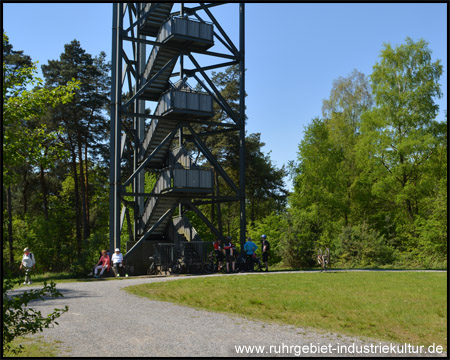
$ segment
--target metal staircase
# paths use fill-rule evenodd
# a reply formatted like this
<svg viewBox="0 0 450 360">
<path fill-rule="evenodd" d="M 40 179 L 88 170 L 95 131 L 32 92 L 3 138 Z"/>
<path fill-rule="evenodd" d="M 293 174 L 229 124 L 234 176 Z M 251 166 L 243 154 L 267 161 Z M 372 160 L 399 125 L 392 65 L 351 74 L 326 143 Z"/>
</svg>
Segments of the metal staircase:
<svg viewBox="0 0 450 360">
<path fill-rule="evenodd" d="M 154 45 L 142 73 L 146 86 L 140 96 L 142 100 L 158 101 L 154 112 L 155 116 L 148 127 L 142 145 L 143 161 L 146 161 L 146 167 L 159 172 L 156 183 L 150 195 L 146 200 L 141 218 L 141 237 L 137 241 L 147 238 L 151 232 L 151 239 L 164 238 L 176 206 L 184 198 L 202 197 L 213 192 L 213 171 L 201 169 L 195 166 L 184 148 L 178 148 L 171 152 L 171 140 L 163 141 L 183 122 L 193 119 L 210 119 L 213 115 L 213 99 L 209 94 L 193 90 L 182 78 L 174 84 L 169 80 L 181 50 L 187 48 L 205 50 L 213 45 L 213 25 L 179 17 L 167 17 L 171 7 L 161 3 L 159 11 L 147 18 L 142 28 L 146 34 L 156 36 L 156 41 L 163 45 Z M 186 217 L 178 221 L 176 230 L 185 240 L 199 239 Z M 153 10 L 152 5 L 147 4 L 143 10 Z M 150 161 L 145 160 L 152 154 Z M 154 30 L 159 25 L 158 32 Z"/>
<path fill-rule="evenodd" d="M 145 17 L 145 21 L 142 22 L 140 28 L 140 34 L 155 37 L 160 29 L 163 23 L 169 16 L 173 6 L 173 3 L 146 3 L 143 8 L 144 16 L 147 12 L 149 15 Z"/>
<path fill-rule="evenodd" d="M 195 91 L 184 81 L 181 80 L 174 84 L 171 84 L 171 88 L 161 95 L 154 114 L 164 118 L 152 120 L 143 143 L 144 154 L 149 155 L 181 122 L 190 118 L 207 119 L 213 116 L 213 106 L 211 96 L 201 92 Z M 149 167 L 154 168 L 162 168 L 168 154 L 168 150 L 170 146 L 169 142 L 166 142 L 153 157 L 149 163 Z"/>
<path fill-rule="evenodd" d="M 142 220 L 145 225 L 144 230 L 146 231 L 179 202 L 182 197 L 198 197 L 213 192 L 213 177 L 211 170 L 204 170 L 195 165 L 192 160 L 183 147 L 179 147 L 169 154 L 171 164 L 161 172 L 152 191 L 152 196 L 147 199 Z M 152 235 L 164 235 L 172 214 L 170 213 L 161 221 L 157 228 L 152 231 Z M 185 220 L 176 222 L 180 233 L 192 234 L 189 221 Z M 190 241 L 193 236 L 186 236 Z M 187 226 L 186 230 L 183 226 Z"/>
<path fill-rule="evenodd" d="M 192 50 L 205 50 L 214 45 L 213 38 L 213 28 L 211 24 L 202 23 L 185 18 L 175 17 L 171 17 L 162 24 L 157 35 L 156 41 L 165 45 L 162 46 L 154 46 L 149 57 L 143 74 L 145 81 L 153 80 L 146 88 L 141 96 L 142 99 L 154 101 L 158 101 L 160 95 L 170 87 L 169 79 L 175 66 L 176 62 L 181 50 L 188 48 Z"/>
</svg>

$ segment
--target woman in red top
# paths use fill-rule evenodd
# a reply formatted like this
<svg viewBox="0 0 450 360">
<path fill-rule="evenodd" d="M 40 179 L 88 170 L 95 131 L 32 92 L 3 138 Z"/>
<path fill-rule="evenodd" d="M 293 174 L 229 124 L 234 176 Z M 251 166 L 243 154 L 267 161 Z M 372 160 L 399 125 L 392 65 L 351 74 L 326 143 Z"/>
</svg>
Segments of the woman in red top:
<svg viewBox="0 0 450 360">
<path fill-rule="evenodd" d="M 97 264 L 94 271 L 94 277 L 97 278 L 101 277 L 102 276 L 104 271 L 106 270 L 109 271 L 110 269 L 110 258 L 108 254 L 107 256 L 107 252 L 106 250 L 102 250 L 102 255 Z M 98 270 L 101 270 L 100 275 L 97 275 Z"/>
<path fill-rule="evenodd" d="M 213 243 L 214 249 L 216 256 L 218 264 L 218 270 L 219 272 L 222 268 L 222 263 L 224 259 L 224 251 L 222 247 L 221 239 L 218 239 Z"/>
</svg>

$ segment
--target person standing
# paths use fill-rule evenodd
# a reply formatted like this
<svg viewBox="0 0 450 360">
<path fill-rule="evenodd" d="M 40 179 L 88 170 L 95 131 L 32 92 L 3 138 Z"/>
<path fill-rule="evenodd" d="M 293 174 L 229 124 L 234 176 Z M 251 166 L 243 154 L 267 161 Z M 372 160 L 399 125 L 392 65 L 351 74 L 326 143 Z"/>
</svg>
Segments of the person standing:
<svg viewBox="0 0 450 360">
<path fill-rule="evenodd" d="M 226 270 L 228 274 L 230 271 L 230 262 L 232 265 L 232 271 L 234 274 L 235 270 L 235 263 L 234 250 L 234 246 L 232 243 L 230 235 L 227 239 L 227 243 L 224 245 L 226 262 Z"/>
<path fill-rule="evenodd" d="M 254 263 L 253 255 L 258 247 L 252 240 L 251 237 L 248 237 L 247 241 L 244 245 L 244 251 L 246 255 L 246 271 L 253 271 Z"/>
<path fill-rule="evenodd" d="M 264 271 L 268 272 L 268 260 L 270 247 L 270 243 L 269 243 L 265 234 L 264 233 L 261 237 L 262 251 L 262 260 L 265 265 L 266 270 Z"/>
<path fill-rule="evenodd" d="M 35 259 L 33 253 L 32 254 L 27 246 L 25 249 L 24 247 L 24 254 L 20 265 L 20 269 L 24 269 L 25 273 L 25 278 L 24 285 L 28 285 L 32 284 L 30 273 L 32 269 L 35 269 Z"/>
<path fill-rule="evenodd" d="M 125 270 L 123 258 L 123 254 L 121 253 L 119 248 L 116 248 L 114 253 L 111 258 L 111 260 L 113 264 L 113 270 L 116 277 L 120 277 L 120 272 L 125 273 L 125 278 L 129 276 L 125 272 Z"/>
<path fill-rule="evenodd" d="M 97 264 L 94 271 L 94 277 L 97 278 L 101 277 L 106 269 L 107 272 L 108 271 L 110 270 L 110 259 L 108 255 L 106 250 L 102 250 L 102 255 Z M 100 275 L 97 275 L 98 270 L 101 270 Z"/>
<path fill-rule="evenodd" d="M 217 239 L 213 244 L 216 257 L 218 265 L 217 270 L 220 271 L 221 271 L 223 264 L 224 256 L 221 239 Z"/>
</svg>

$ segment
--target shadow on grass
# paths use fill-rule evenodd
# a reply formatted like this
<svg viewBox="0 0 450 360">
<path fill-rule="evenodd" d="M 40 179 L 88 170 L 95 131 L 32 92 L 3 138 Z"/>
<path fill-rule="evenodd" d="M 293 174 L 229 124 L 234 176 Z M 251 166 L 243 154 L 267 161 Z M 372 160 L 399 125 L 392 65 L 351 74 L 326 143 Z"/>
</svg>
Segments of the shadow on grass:
<svg viewBox="0 0 450 360">
<path fill-rule="evenodd" d="M 44 299 L 46 305 L 51 305 L 54 303 L 60 302 L 68 299 L 79 298 L 84 298 L 88 296 L 91 297 L 100 297 L 88 292 L 84 291 L 62 288 L 58 287 L 58 292 L 64 296 L 62 297 L 55 298 L 48 296 L 43 296 L 42 298 L 30 301 L 29 304 L 33 305 L 34 304 L 41 304 Z M 28 291 L 28 288 L 24 287 L 18 288 L 20 289 L 15 289 L 11 295 L 12 296 L 18 295 Z"/>
</svg>

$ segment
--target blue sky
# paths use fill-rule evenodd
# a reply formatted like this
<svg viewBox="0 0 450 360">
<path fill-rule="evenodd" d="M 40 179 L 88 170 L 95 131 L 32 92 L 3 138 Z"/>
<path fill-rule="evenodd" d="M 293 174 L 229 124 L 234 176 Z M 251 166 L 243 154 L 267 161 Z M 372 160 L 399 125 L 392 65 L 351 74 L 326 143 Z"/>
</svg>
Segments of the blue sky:
<svg viewBox="0 0 450 360">
<path fill-rule="evenodd" d="M 247 133 L 260 132 L 262 141 L 266 143 L 264 151 L 269 152 L 274 163 L 279 167 L 296 158 L 299 144 L 303 136 L 303 131 L 313 118 L 321 115 L 322 100 L 329 97 L 333 80 L 347 76 L 355 69 L 369 76 L 377 60 L 385 42 L 394 46 L 402 44 L 407 36 L 415 40 L 422 38 L 429 42 L 433 61 L 440 59 L 445 71 L 441 79 L 443 97 L 436 100 L 440 107 L 439 119 L 444 120 L 444 111 L 447 107 L 447 3 L 367 3 L 325 4 L 303 3 L 248 3 L 246 7 L 246 51 Z M 52 59 L 58 59 L 66 44 L 77 38 L 88 53 L 98 55 L 102 50 L 106 52 L 110 61 L 111 45 L 112 5 L 87 3 L 71 4 L 8 3 L 3 5 L 3 27 L 15 49 L 22 50 L 41 65 Z M 236 44 L 238 44 L 238 4 L 227 4 L 212 8 L 213 13 Z"/>
</svg>

